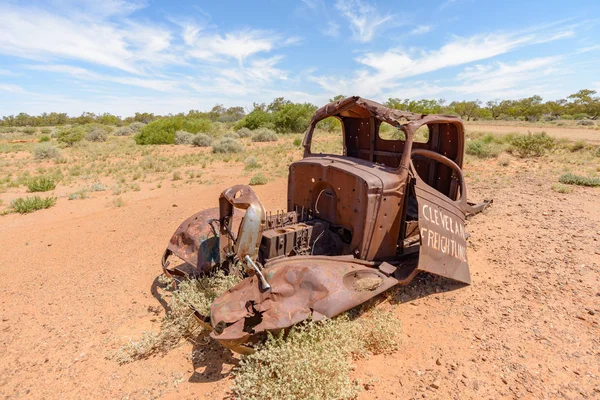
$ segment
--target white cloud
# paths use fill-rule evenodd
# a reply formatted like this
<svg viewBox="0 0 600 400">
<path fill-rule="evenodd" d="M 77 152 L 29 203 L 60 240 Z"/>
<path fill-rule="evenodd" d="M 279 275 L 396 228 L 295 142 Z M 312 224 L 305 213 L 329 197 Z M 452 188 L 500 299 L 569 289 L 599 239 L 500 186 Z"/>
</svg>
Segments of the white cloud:
<svg viewBox="0 0 600 400">
<path fill-rule="evenodd" d="M 499 62 L 486 65 L 477 65 L 466 69 L 457 75 L 457 79 L 463 82 L 459 85 L 447 89 L 464 94 L 484 94 L 490 97 L 503 97 L 507 92 L 514 93 L 533 94 L 532 87 L 542 88 L 547 91 L 544 85 L 548 78 L 553 79 L 559 78 L 563 73 L 563 69 L 560 64 L 563 58 L 558 56 L 522 60 L 512 63 Z"/>
<path fill-rule="evenodd" d="M 158 79 L 152 79 L 140 78 L 136 76 L 117 76 L 102 74 L 90 71 L 84 68 L 67 65 L 27 65 L 26 69 L 62 73 L 76 79 L 82 79 L 96 82 L 98 81 L 116 83 L 123 85 L 140 87 L 163 92 L 176 92 L 181 91 L 178 82 L 174 80 Z"/>
<path fill-rule="evenodd" d="M 21 87 L 17 85 L 12 84 L 8 84 L 0 83 L 0 91 L 4 91 L 14 93 L 25 93 L 25 90 Z"/>
<path fill-rule="evenodd" d="M 204 33 L 199 27 L 185 26 L 183 33 L 184 41 L 190 46 L 188 53 L 189 56 L 211 62 L 217 61 L 221 61 L 225 58 L 235 58 L 241 65 L 247 57 L 260 53 L 269 52 L 280 45 L 283 46 L 296 43 L 301 39 L 298 37 L 285 38 L 280 35 L 267 31 L 250 29 L 225 33 L 226 34 L 212 34 Z"/>
<path fill-rule="evenodd" d="M 427 33 L 431 31 L 432 27 L 428 25 L 421 25 L 411 30 L 410 34 L 415 35 L 419 35 Z"/>
<path fill-rule="evenodd" d="M 84 16 L 71 19 L 66 16 L 32 7 L 14 7 L 7 4 L 0 6 L 0 52 L 14 56 L 37 60 L 57 58 L 65 58 L 79 60 L 110 67 L 134 73 L 139 71 L 132 61 L 133 55 L 129 49 L 124 37 L 124 32 L 110 24 L 94 21 Z"/>
<path fill-rule="evenodd" d="M 392 14 L 380 15 L 375 6 L 369 3 L 359 0 L 337 0 L 336 7 L 350 23 L 350 27 L 356 40 L 363 43 L 370 42 L 375 36 L 377 32 L 382 26 L 390 21 L 395 17 Z"/>
<path fill-rule="evenodd" d="M 363 67 L 357 70 L 352 78 L 320 76 L 311 78 L 325 90 L 331 93 L 360 93 L 364 96 L 376 96 L 385 91 L 390 91 L 403 86 L 402 80 L 446 68 L 468 64 L 473 62 L 492 58 L 524 46 L 555 40 L 571 35 L 571 29 L 563 30 L 531 29 L 526 32 L 479 34 L 467 37 L 455 37 L 437 50 L 422 51 L 398 49 L 390 49 L 384 52 L 367 52 L 355 59 Z"/>
<path fill-rule="evenodd" d="M 330 20 L 327 24 L 327 27 L 321 30 L 321 31 L 324 35 L 336 38 L 339 37 L 340 33 L 340 26 L 339 24 L 335 22 Z"/>
</svg>

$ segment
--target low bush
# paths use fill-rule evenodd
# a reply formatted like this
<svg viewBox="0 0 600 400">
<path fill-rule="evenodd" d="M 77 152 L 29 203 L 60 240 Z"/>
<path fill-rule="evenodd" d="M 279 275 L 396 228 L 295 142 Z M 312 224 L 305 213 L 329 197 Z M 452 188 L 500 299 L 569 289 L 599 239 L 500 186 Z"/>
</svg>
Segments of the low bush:
<svg viewBox="0 0 600 400">
<path fill-rule="evenodd" d="M 268 179 L 262 174 L 264 173 L 258 173 L 251 178 L 249 184 L 250 186 L 263 185 L 267 183 L 268 183 Z"/>
<path fill-rule="evenodd" d="M 137 132 L 135 131 L 129 126 L 119 127 L 115 132 L 115 136 L 128 136 L 132 135 Z"/>
<path fill-rule="evenodd" d="M 240 137 L 237 133 L 233 132 L 229 132 L 221 136 L 224 138 L 239 139 Z"/>
<path fill-rule="evenodd" d="M 77 191 L 70 194 L 69 193 L 68 200 L 85 199 L 89 197 L 88 191 L 84 189 L 81 189 Z"/>
<path fill-rule="evenodd" d="M 243 128 L 238 129 L 236 133 L 241 138 L 251 137 L 253 133 L 253 131 L 245 127 L 241 127 Z"/>
<path fill-rule="evenodd" d="M 570 186 L 565 184 L 559 183 L 554 183 L 551 188 L 552 188 L 553 191 L 563 194 L 565 194 L 573 192 L 573 188 Z"/>
<path fill-rule="evenodd" d="M 178 145 L 191 144 L 194 137 L 195 136 L 186 131 L 180 130 L 181 131 L 176 131 L 175 136 L 175 144 Z"/>
<path fill-rule="evenodd" d="M 47 127 L 43 127 L 45 128 L 41 128 L 40 131 L 42 134 L 46 134 L 47 135 L 52 133 L 52 129 Z"/>
<path fill-rule="evenodd" d="M 293 142 L 293 145 L 298 147 L 302 145 L 303 140 L 300 138 L 295 138 Z"/>
<path fill-rule="evenodd" d="M 39 142 L 48 142 L 50 141 L 50 137 L 46 135 L 42 135 L 39 139 Z"/>
<path fill-rule="evenodd" d="M 72 127 L 64 127 L 60 128 L 57 132 L 57 138 L 58 142 L 62 143 L 68 146 L 71 146 L 76 143 L 82 140 L 86 136 L 86 131 L 84 127 L 80 126 L 74 126 Z"/>
<path fill-rule="evenodd" d="M 11 201 L 11 207 L 15 212 L 23 214 L 33 212 L 39 210 L 48 208 L 52 206 L 57 202 L 55 197 L 42 198 L 38 196 L 33 196 L 31 197 L 21 198 Z"/>
<path fill-rule="evenodd" d="M 16 129 L 17 128 L 10 127 L 6 127 L 0 126 L 0 134 L 5 133 L 11 133 L 15 131 Z"/>
<path fill-rule="evenodd" d="M 108 138 L 108 132 L 104 129 L 103 129 L 96 127 L 91 127 L 93 128 L 89 129 L 85 136 L 86 141 L 97 142 L 105 142 Z"/>
<path fill-rule="evenodd" d="M 472 155 L 479 158 L 494 158 L 498 156 L 503 150 L 502 145 L 492 142 L 486 142 L 482 140 L 471 140 L 467 142 L 466 150 L 465 150 L 467 154 Z"/>
<path fill-rule="evenodd" d="M 572 152 L 575 152 L 587 149 L 588 148 L 588 144 L 584 141 L 583 140 L 579 140 L 569 146 L 569 150 Z"/>
<path fill-rule="evenodd" d="M 265 128 L 258 128 L 254 133 L 251 140 L 254 142 L 273 142 L 278 140 L 277 134 L 272 130 Z"/>
<path fill-rule="evenodd" d="M 241 399 L 350 399 L 355 398 L 360 390 L 357 380 L 352 380 L 350 375 L 353 368 L 352 359 L 366 356 L 370 353 L 379 354 L 396 350 L 398 345 L 397 337 L 401 329 L 399 321 L 390 313 L 377 310 L 373 310 L 352 321 L 347 314 L 317 322 L 310 321 L 292 328 L 287 335 L 283 332 L 275 335 L 269 335 L 265 343 L 258 346 L 255 353 L 242 358 L 239 367 L 234 370 L 233 393 Z"/>
<path fill-rule="evenodd" d="M 583 120 L 587 118 L 589 116 L 585 113 L 577 113 L 573 115 L 573 119 L 578 120 Z"/>
<path fill-rule="evenodd" d="M 248 157 L 244 162 L 245 166 L 244 167 L 245 170 L 251 170 L 256 169 L 261 167 L 261 165 L 255 157 L 251 156 L 252 157 Z"/>
<path fill-rule="evenodd" d="M 45 176 L 39 176 L 29 179 L 26 183 L 28 190 L 28 192 L 43 192 L 50 191 L 55 189 L 57 184 L 53 178 Z"/>
<path fill-rule="evenodd" d="M 137 122 L 137 121 L 132 123 L 127 127 L 130 129 L 135 133 L 139 132 L 142 128 L 146 126 L 146 124 L 142 122 Z"/>
<path fill-rule="evenodd" d="M 201 147 L 209 147 L 211 144 L 213 140 L 211 137 L 205 134 L 200 133 L 195 135 L 192 139 L 192 143 L 194 146 Z"/>
<path fill-rule="evenodd" d="M 543 155 L 547 151 L 551 149 L 555 146 L 555 140 L 544 132 L 525 135 L 516 135 L 510 138 L 510 152 L 523 158 L 533 156 L 538 157 Z"/>
<path fill-rule="evenodd" d="M 32 127 L 26 127 L 21 130 L 24 133 L 29 135 L 37 133 L 36 132 L 36 128 Z"/>
<path fill-rule="evenodd" d="M 174 144 L 177 131 L 183 130 L 194 134 L 200 132 L 207 133 L 213 130 L 212 124 L 209 119 L 187 118 L 178 116 L 176 117 L 167 117 L 156 120 L 141 128 L 135 137 L 136 143 L 141 145 L 156 144 Z"/>
<path fill-rule="evenodd" d="M 560 183 L 572 185 L 585 186 L 592 187 L 596 187 L 600 186 L 600 177 L 587 177 L 570 173 L 567 173 L 560 176 L 559 181 Z"/>
<path fill-rule="evenodd" d="M 595 125 L 593 121 L 589 120 L 581 120 L 577 122 L 577 125 L 586 126 L 593 126 Z"/>
<path fill-rule="evenodd" d="M 224 138 L 217 141 L 212 144 L 212 149 L 213 153 L 236 153 L 243 152 L 244 150 L 243 144 L 238 141 L 234 139 L 228 138 Z"/>
<path fill-rule="evenodd" d="M 49 143 L 40 143 L 34 147 L 33 151 L 35 159 L 55 159 L 60 157 L 60 150 L 54 146 Z"/>
</svg>

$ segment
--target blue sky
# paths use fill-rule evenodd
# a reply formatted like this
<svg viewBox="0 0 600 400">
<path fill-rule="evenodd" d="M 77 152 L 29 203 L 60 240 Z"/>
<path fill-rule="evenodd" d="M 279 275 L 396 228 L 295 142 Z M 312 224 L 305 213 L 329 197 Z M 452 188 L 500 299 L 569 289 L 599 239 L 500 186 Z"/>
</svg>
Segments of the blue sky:
<svg viewBox="0 0 600 400">
<path fill-rule="evenodd" d="M 247 1 L 136 1 L 114 0 L 96 1 L 62 0 L 37 2 L 0 0 L 0 115 L 57 111 L 74 115 L 86 111 L 127 116 L 139 110 L 163 114 L 199 109 L 206 110 L 217 104 L 251 108 L 253 102 L 268 102 L 281 95 L 291 100 L 322 105 L 336 94 L 357 95 L 384 102 L 388 97 L 463 99 L 523 98 L 537 93 L 546 99 L 562 98 L 583 88 L 600 89 L 600 1 L 524 0 L 365 1 L 361 0 Z"/>
</svg>

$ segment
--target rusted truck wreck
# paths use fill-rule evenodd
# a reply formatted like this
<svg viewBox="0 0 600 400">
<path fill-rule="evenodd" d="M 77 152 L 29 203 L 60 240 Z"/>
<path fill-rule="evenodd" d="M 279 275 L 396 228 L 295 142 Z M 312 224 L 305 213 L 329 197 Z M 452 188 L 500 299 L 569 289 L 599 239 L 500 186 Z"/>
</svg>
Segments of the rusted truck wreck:
<svg viewBox="0 0 600 400">
<path fill-rule="evenodd" d="M 349 97 L 317 109 L 303 140 L 304 157 L 289 166 L 287 210 L 268 214 L 250 186 L 237 185 L 227 189 L 220 195 L 218 207 L 199 212 L 183 222 L 170 240 L 162 261 L 164 273 L 176 279 L 191 275 L 209 274 L 217 269 L 232 272 L 235 266 L 242 265 L 245 279 L 214 301 L 209 315 L 195 315 L 212 330 L 211 337 L 227 347 L 242 353 L 251 351 L 251 343 L 263 333 L 287 328 L 307 319 L 331 318 L 364 302 L 396 285 L 407 285 L 421 270 L 465 283 L 470 283 L 465 226 L 465 218 L 483 210 L 489 203 L 472 204 L 467 201 L 467 189 L 461 171 L 465 141 L 462 120 L 453 116 L 416 114 L 387 108 L 375 102 L 358 97 Z M 329 117 L 339 118 L 342 127 L 343 155 L 316 154 L 310 149 L 317 122 Z M 395 137 L 386 139 L 379 134 L 382 123 L 394 126 Z M 179 257 L 187 268 L 169 268 L 168 258 L 172 255 Z M 427 128 L 424 140 L 415 140 L 417 130 Z"/>
</svg>

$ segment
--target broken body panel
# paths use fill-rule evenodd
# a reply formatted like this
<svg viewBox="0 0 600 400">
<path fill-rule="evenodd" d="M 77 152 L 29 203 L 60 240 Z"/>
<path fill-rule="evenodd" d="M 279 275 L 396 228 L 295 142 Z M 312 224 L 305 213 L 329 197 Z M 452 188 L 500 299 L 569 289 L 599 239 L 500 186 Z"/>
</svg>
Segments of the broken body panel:
<svg viewBox="0 0 600 400">
<path fill-rule="evenodd" d="M 163 257 L 163 268 L 168 276 L 207 274 L 217 267 L 233 273 L 235 264 L 242 264 L 248 277 L 214 301 L 209 316 L 196 316 L 213 328 L 211 336 L 227 347 L 239 352 L 251 351 L 246 345 L 263 333 L 287 328 L 308 318 L 331 318 L 360 304 L 396 285 L 408 284 L 420 270 L 469 284 L 470 280 L 467 253 L 465 218 L 484 209 L 490 202 L 474 205 L 467 202 L 467 193 L 461 169 L 464 149 L 464 129 L 460 119 L 452 116 L 421 115 L 395 110 L 359 97 L 350 97 L 324 106 L 315 113 L 303 142 L 304 158 L 289 166 L 287 212 L 267 213 L 250 187 L 238 185 L 223 191 L 218 208 L 203 211 L 187 219 L 174 234 Z M 341 120 L 344 155 L 312 154 L 311 149 L 312 137 L 318 122 L 330 116 Z M 398 138 L 383 139 L 378 131 L 383 122 L 398 129 Z M 178 268 L 170 269 L 167 259 L 173 253 L 186 263 L 188 271 Z M 415 133 L 422 125 L 428 128 L 427 141 L 415 142 Z"/>
</svg>

